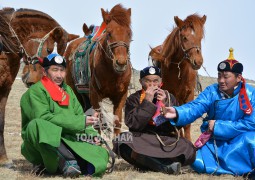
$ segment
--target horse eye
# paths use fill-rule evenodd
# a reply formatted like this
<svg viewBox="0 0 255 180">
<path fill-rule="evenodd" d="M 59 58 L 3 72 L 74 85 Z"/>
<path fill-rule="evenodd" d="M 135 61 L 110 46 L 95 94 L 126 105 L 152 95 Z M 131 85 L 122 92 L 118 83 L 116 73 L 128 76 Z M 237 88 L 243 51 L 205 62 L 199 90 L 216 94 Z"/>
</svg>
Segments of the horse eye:
<svg viewBox="0 0 255 180">
<path fill-rule="evenodd" d="M 50 54 L 51 54 L 51 51 L 48 47 L 47 49 L 47 53 Z"/>
<path fill-rule="evenodd" d="M 182 41 L 188 41 L 188 40 L 184 35 L 182 39 L 184 40 Z"/>
<path fill-rule="evenodd" d="M 111 33 L 108 33 L 108 37 L 111 38 Z"/>
</svg>

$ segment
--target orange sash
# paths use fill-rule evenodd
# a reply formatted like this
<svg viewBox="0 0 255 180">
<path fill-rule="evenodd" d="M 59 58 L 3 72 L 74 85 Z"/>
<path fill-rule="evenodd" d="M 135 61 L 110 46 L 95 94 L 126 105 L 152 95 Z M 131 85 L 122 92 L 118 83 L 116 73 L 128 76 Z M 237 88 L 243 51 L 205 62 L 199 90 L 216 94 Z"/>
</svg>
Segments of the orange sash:
<svg viewBox="0 0 255 180">
<path fill-rule="evenodd" d="M 142 89 L 140 97 L 140 104 L 141 104 L 145 97 L 145 93 L 144 89 Z M 151 125 L 155 126 L 155 124 L 153 120 L 151 118 L 148 124 Z"/>
</svg>

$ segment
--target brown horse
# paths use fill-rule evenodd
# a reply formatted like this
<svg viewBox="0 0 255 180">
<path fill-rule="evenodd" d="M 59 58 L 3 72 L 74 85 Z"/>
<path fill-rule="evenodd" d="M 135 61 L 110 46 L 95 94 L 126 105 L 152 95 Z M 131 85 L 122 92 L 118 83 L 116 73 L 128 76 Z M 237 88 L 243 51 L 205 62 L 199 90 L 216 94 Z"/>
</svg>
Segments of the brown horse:
<svg viewBox="0 0 255 180">
<path fill-rule="evenodd" d="M 11 88 L 19 69 L 20 65 L 20 60 L 23 56 L 24 61 L 28 64 L 36 60 L 36 57 L 45 56 L 50 52 L 53 51 L 54 42 L 58 42 L 58 51 L 63 54 L 67 44 L 67 42 L 79 36 L 69 34 L 62 28 L 59 25 L 56 21 L 46 14 L 39 11 L 32 10 L 28 9 L 20 9 L 16 11 L 12 8 L 5 8 L 0 11 L 0 39 L 1 47 L 2 51 L 0 55 L 0 102 L 0 163 L 4 163 L 7 159 L 5 147 L 4 142 L 4 138 L 5 108 L 6 104 Z"/>
<path fill-rule="evenodd" d="M 29 87 L 37 82 L 41 80 L 42 74 L 42 67 L 39 62 L 38 60 L 34 60 L 36 61 L 31 61 L 30 63 L 25 65 L 23 69 L 22 75 L 22 79 L 26 87 Z M 85 35 L 85 36 L 89 36 L 92 32 L 91 28 L 94 26 L 92 24 L 89 28 L 85 23 L 83 26 L 83 31 Z M 77 42 L 86 40 L 87 39 L 83 37 L 81 38 L 75 38 L 75 40 L 71 42 L 70 41 L 70 46 L 74 46 L 72 45 L 77 43 Z M 70 51 L 71 48 L 70 47 L 68 51 Z M 78 97 L 79 100 L 82 97 Z M 79 96 L 79 94 L 75 94 L 78 96 Z M 66 53 L 69 54 L 70 52 Z M 59 54 L 63 55 L 62 53 Z M 82 102 L 82 100 L 79 101 Z"/>
<path fill-rule="evenodd" d="M 197 70 L 202 66 L 203 60 L 201 49 L 201 41 L 204 36 L 204 25 L 206 20 L 206 16 L 200 17 L 195 14 L 187 17 L 184 21 L 175 16 L 174 19 L 177 26 L 172 31 L 167 37 L 162 46 L 158 46 L 152 49 L 149 55 L 151 56 L 153 60 L 159 61 L 161 65 L 163 88 L 168 90 L 170 92 L 176 97 L 180 104 L 184 104 L 194 99 L 194 91 L 196 82 Z M 185 138 L 191 140 L 190 131 L 191 125 L 184 126 Z"/>
<path fill-rule="evenodd" d="M 118 116 L 118 120 L 116 117 L 114 131 L 117 135 L 120 131 L 122 115 L 122 109 L 126 100 L 128 91 L 128 87 L 131 77 L 131 68 L 129 50 L 132 34 L 130 26 L 131 22 L 131 9 L 125 9 L 119 4 L 112 8 L 110 12 L 101 9 L 103 20 L 106 26 L 105 31 L 96 41 L 95 47 L 90 54 L 89 61 L 91 76 L 89 83 L 89 96 L 90 102 L 94 109 L 99 109 L 99 103 L 105 98 L 109 98 L 113 104 L 113 114 Z M 67 60 L 67 77 L 66 81 L 75 91 L 75 83 L 72 77 L 73 70 L 72 67 L 75 60 L 69 54 L 73 54 L 78 46 L 82 41 L 82 39 L 71 42 L 66 51 L 65 56 Z M 84 100 L 88 95 L 88 94 L 81 94 Z M 85 110 L 90 107 L 84 107 Z M 82 105 L 85 106 L 85 101 Z"/>
</svg>

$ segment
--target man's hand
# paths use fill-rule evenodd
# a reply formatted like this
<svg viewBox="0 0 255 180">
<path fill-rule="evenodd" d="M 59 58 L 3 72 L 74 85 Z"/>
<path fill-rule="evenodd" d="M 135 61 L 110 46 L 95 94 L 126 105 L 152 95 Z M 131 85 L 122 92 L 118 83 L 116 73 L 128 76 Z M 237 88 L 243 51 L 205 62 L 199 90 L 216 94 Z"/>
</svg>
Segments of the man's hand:
<svg viewBox="0 0 255 180">
<path fill-rule="evenodd" d="M 101 145 L 101 142 L 99 138 L 98 137 L 94 137 L 94 141 L 95 145 Z"/>
<path fill-rule="evenodd" d="M 94 125 L 94 124 L 98 123 L 99 119 L 97 117 L 91 116 L 86 116 L 86 126 L 90 125 Z"/>
<path fill-rule="evenodd" d="M 161 113 L 163 113 L 166 118 L 170 118 L 171 119 L 176 118 L 177 114 L 176 116 L 176 112 L 175 108 L 171 107 L 165 107 L 164 110 L 163 109 Z"/>
<path fill-rule="evenodd" d="M 151 102 L 153 101 L 155 94 L 158 90 L 158 87 L 156 87 L 150 86 L 150 88 L 149 86 L 145 92 L 145 99 Z"/>
<path fill-rule="evenodd" d="M 167 98 L 166 97 L 165 91 L 159 88 L 158 87 L 157 94 L 157 100 L 162 101 Z"/>
</svg>

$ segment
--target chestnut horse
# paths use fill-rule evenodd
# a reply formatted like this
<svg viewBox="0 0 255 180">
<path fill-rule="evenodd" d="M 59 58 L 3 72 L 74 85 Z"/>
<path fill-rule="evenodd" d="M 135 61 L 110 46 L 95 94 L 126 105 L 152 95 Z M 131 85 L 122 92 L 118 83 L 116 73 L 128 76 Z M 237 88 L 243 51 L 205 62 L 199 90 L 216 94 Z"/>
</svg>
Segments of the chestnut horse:
<svg viewBox="0 0 255 180">
<path fill-rule="evenodd" d="M 56 21 L 46 14 L 39 11 L 32 10 L 28 9 L 20 9 L 16 11 L 12 8 L 5 8 L 0 10 L 0 41 L 1 45 L 0 64 L 0 130 L 0 164 L 5 163 L 7 158 L 4 142 L 4 134 L 5 112 L 6 103 L 13 83 L 18 72 L 20 65 L 20 60 L 22 56 L 28 67 L 31 62 L 36 60 L 36 57 L 42 56 L 46 56 L 49 52 L 53 51 L 54 42 L 58 42 L 58 51 L 63 54 L 67 44 L 67 42 L 77 37 L 76 35 L 68 34 Z"/>
<path fill-rule="evenodd" d="M 201 50 L 201 41 L 204 36 L 204 25 L 206 20 L 206 16 L 201 17 L 195 14 L 189 16 L 184 20 L 179 19 L 176 15 L 174 18 L 176 25 L 177 25 L 167 37 L 163 44 L 152 49 L 149 55 L 153 58 L 152 59 L 160 62 L 160 64 L 162 75 L 163 86 L 162 88 L 167 90 L 174 95 L 177 99 L 180 105 L 188 102 L 194 99 L 194 91 L 196 83 L 197 71 L 202 65 L 203 61 Z M 191 125 L 184 126 L 184 137 L 191 140 L 190 129 Z"/>
<path fill-rule="evenodd" d="M 22 79 L 25 86 L 29 88 L 32 85 L 41 80 L 42 74 L 42 67 L 39 63 L 39 61 L 35 60 L 37 61 L 33 61 L 29 64 L 24 66 L 22 74 Z M 88 36 L 92 33 L 91 28 L 94 26 L 92 25 L 88 28 L 86 24 L 84 24 L 83 27 L 83 29 L 85 36 L 81 38 L 79 38 L 75 36 L 74 41 L 70 42 L 70 46 L 74 46 L 72 45 L 77 43 L 77 42 L 86 40 L 86 36 Z M 78 98 L 81 104 L 83 102 L 80 98 L 78 96 Z M 63 55 L 63 53 L 60 53 L 58 54 Z M 79 96 L 79 94 L 77 94 L 75 95 Z M 69 50 L 71 49 L 70 47 Z M 72 38 L 71 40 L 73 40 Z M 78 40 L 79 39 L 81 40 Z"/>
<path fill-rule="evenodd" d="M 122 110 L 127 97 L 128 87 L 131 77 L 131 70 L 129 46 L 131 41 L 132 33 L 130 26 L 131 22 L 131 9 L 125 9 L 119 4 L 112 8 L 110 12 L 101 9 L 103 19 L 103 23 L 101 23 L 106 25 L 104 33 L 96 39 L 96 43 L 89 56 L 89 64 L 91 75 L 89 83 L 89 94 L 81 94 L 85 100 L 89 95 L 90 102 L 94 109 L 100 109 L 99 103 L 105 98 L 109 98 L 113 104 L 113 114 L 117 116 L 114 123 L 115 123 L 114 133 L 118 134 L 120 131 L 122 115 Z M 66 81 L 76 92 L 74 79 L 72 78 L 73 64 L 75 60 L 73 58 L 70 54 L 74 54 L 76 49 L 82 41 L 82 39 L 71 42 L 66 50 L 65 57 L 67 60 L 67 76 Z M 88 109 L 90 107 L 85 107 L 84 110 Z M 82 106 L 85 106 L 86 102 L 84 102 Z"/>
</svg>

